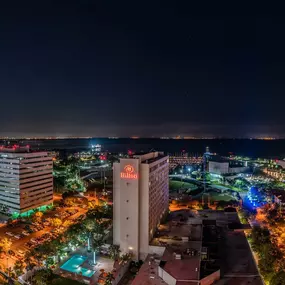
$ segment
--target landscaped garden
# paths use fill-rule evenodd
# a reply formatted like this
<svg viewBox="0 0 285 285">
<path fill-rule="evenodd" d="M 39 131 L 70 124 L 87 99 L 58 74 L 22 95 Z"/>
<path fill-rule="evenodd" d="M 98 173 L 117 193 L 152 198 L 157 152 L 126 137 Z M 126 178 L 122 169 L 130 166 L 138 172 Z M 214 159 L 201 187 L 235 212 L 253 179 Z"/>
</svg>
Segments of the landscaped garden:
<svg viewBox="0 0 285 285">
<path fill-rule="evenodd" d="M 170 180 L 169 183 L 169 187 L 170 191 L 172 191 L 185 190 L 190 192 L 194 190 L 198 189 L 197 185 L 194 184 L 189 182 L 174 180 Z"/>
</svg>

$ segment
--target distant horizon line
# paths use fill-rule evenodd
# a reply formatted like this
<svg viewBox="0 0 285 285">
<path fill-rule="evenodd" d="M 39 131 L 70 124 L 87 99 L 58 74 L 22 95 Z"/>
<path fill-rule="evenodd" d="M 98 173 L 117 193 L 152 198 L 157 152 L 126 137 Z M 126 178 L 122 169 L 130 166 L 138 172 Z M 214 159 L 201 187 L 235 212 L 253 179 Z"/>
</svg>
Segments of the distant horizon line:
<svg viewBox="0 0 285 285">
<path fill-rule="evenodd" d="M 263 136 L 241 137 L 213 136 L 196 136 L 198 137 L 190 136 L 154 136 L 149 136 L 151 137 L 145 136 L 140 137 L 138 136 L 124 136 L 120 137 L 114 136 L 105 136 L 107 137 L 101 136 L 32 136 L 28 137 L 16 136 L 5 136 L 1 137 L 0 135 L 0 140 L 51 140 L 74 139 L 135 139 L 150 139 L 173 140 L 204 140 L 227 139 L 235 139 L 258 140 L 281 140 L 285 139 L 285 137 L 265 137 Z"/>
</svg>

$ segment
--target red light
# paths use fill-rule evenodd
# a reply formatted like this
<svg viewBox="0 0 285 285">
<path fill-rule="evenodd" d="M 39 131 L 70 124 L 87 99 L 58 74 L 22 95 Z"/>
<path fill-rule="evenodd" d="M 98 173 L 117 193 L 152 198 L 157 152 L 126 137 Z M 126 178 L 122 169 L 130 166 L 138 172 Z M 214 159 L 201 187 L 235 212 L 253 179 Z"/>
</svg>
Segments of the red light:
<svg viewBox="0 0 285 285">
<path fill-rule="evenodd" d="M 120 177 L 124 179 L 138 179 L 138 175 L 135 171 L 134 167 L 131 165 L 127 165 L 124 167 L 124 171 L 120 173 Z"/>
<path fill-rule="evenodd" d="M 132 150 L 128 150 L 128 154 L 130 157 L 133 153 Z"/>
<path fill-rule="evenodd" d="M 106 156 L 105 155 L 101 155 L 99 156 L 100 160 L 106 160 Z"/>
</svg>

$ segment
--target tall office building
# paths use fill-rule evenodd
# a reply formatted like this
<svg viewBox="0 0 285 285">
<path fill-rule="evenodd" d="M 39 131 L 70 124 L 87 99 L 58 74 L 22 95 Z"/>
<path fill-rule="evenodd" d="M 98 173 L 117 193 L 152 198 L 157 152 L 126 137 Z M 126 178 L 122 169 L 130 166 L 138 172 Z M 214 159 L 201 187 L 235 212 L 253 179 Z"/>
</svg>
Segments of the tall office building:
<svg viewBox="0 0 285 285">
<path fill-rule="evenodd" d="M 168 157 L 158 152 L 154 152 L 142 155 L 134 155 L 133 158 L 121 158 L 119 163 L 114 163 L 113 169 L 114 191 L 113 196 L 114 200 L 113 233 L 113 243 L 120 246 L 122 252 L 127 252 L 131 251 L 136 259 L 144 259 L 148 253 L 149 243 L 153 236 L 157 227 L 164 215 L 168 214 L 169 196 L 169 185 L 168 180 L 169 166 Z"/>
<path fill-rule="evenodd" d="M 38 207 L 50 204 L 53 202 L 53 178 L 52 173 L 53 165 L 52 158 L 45 152 L 30 152 L 28 147 L 13 146 L 12 148 L 4 147 L 0 147 L 0 208 L 7 207 L 9 213 L 22 213 Z"/>
</svg>

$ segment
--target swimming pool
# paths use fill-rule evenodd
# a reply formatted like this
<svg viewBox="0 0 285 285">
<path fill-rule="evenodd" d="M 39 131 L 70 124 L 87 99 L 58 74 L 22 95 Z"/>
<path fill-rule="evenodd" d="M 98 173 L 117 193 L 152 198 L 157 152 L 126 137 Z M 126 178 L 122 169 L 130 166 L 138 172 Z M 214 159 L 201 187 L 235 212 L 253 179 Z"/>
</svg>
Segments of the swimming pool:
<svg viewBox="0 0 285 285">
<path fill-rule="evenodd" d="M 60 268 L 67 271 L 79 274 L 81 272 L 83 276 L 88 277 L 90 277 L 96 272 L 80 266 L 87 260 L 87 257 L 85 256 L 78 255 L 74 255 L 61 266 Z"/>
</svg>

